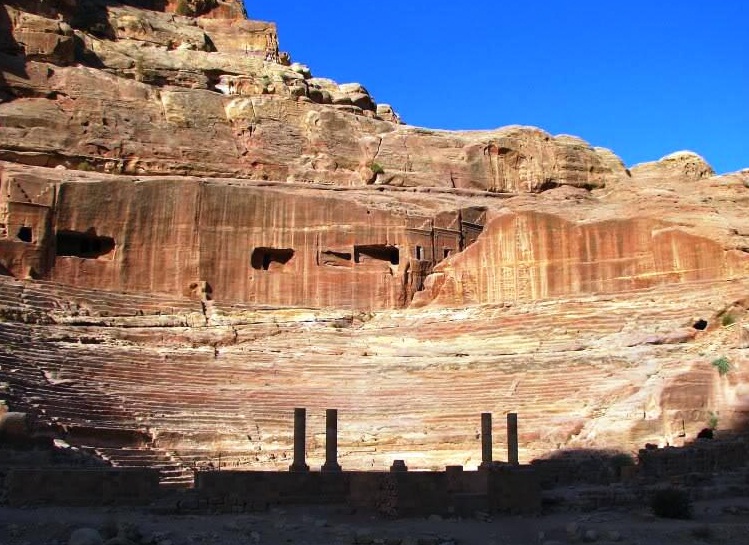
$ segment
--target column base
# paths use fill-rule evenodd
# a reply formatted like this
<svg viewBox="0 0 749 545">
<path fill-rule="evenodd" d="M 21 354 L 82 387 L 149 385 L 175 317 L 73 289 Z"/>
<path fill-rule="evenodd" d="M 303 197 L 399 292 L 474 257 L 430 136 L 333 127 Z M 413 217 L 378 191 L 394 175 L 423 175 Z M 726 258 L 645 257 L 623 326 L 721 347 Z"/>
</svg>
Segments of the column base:
<svg viewBox="0 0 749 545">
<path fill-rule="evenodd" d="M 496 464 L 492 461 L 483 461 L 478 467 L 478 469 L 483 470 L 490 470 L 494 468 Z"/>
<path fill-rule="evenodd" d="M 390 468 L 391 473 L 392 472 L 406 472 L 408 471 L 408 467 L 406 465 L 404 460 L 394 460 Z"/>
<path fill-rule="evenodd" d="M 342 469 L 341 465 L 336 462 L 325 462 L 325 464 L 321 467 L 321 471 L 324 472 L 340 472 L 343 470 Z"/>
<path fill-rule="evenodd" d="M 309 472 L 310 468 L 309 467 L 306 463 L 293 463 L 289 468 L 290 473 L 291 472 Z"/>
</svg>

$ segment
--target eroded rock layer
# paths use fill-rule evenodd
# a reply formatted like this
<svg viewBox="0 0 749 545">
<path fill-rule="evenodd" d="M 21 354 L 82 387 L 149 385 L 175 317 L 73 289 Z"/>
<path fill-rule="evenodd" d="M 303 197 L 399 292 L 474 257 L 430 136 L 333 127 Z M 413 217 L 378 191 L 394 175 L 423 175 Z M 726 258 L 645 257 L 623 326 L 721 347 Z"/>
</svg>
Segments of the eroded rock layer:
<svg viewBox="0 0 749 545">
<path fill-rule="evenodd" d="M 216 0 L 142 1 L 65 0 L 34 2 L 12 0 L 0 6 L 0 400 L 0 412 L 27 413 L 34 431 L 94 452 L 117 465 L 152 463 L 178 482 L 187 468 L 222 463 L 250 468 L 284 468 L 290 463 L 293 407 L 310 410 L 308 450 L 312 466 L 323 462 L 324 408 L 339 408 L 341 462 L 347 469 L 386 468 L 396 457 L 417 468 L 479 464 L 479 412 L 520 413 L 521 462 L 566 447 L 637 449 L 645 442 L 678 444 L 708 425 L 742 431 L 748 420 L 746 309 L 749 305 L 749 170 L 717 177 L 703 158 L 683 151 L 628 170 L 614 153 L 570 136 L 553 136 L 531 126 L 459 133 L 406 126 L 388 104 L 378 104 L 362 84 L 321 79 L 280 51 L 274 24 L 247 20 L 241 2 Z M 504 457 L 504 431 L 497 425 L 495 459 Z"/>
</svg>

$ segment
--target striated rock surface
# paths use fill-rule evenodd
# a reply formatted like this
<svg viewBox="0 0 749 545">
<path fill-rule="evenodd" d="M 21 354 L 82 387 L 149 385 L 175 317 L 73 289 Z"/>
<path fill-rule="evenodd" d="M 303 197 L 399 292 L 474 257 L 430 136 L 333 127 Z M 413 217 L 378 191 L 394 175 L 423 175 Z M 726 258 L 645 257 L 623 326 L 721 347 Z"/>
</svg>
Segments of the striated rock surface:
<svg viewBox="0 0 749 545">
<path fill-rule="evenodd" d="M 479 463 L 479 412 L 520 413 L 521 462 L 566 447 L 638 449 L 644 442 L 679 444 L 718 418 L 719 429 L 745 431 L 749 407 L 746 320 L 749 297 L 749 170 L 720 176 L 696 153 L 680 152 L 628 169 L 614 153 L 569 135 L 553 136 L 537 128 L 513 126 L 490 131 L 440 131 L 405 125 L 391 106 L 377 102 L 363 85 L 320 78 L 279 50 L 275 24 L 248 20 L 240 1 L 11 0 L 0 6 L 0 399 L 3 412 L 26 413 L 34 431 L 93 449 L 116 466 L 147 462 L 163 468 L 165 481 L 189 481 L 187 468 L 223 464 L 251 468 L 286 468 L 291 460 L 291 409 L 306 405 L 310 413 L 308 452 L 314 466 L 324 457 L 324 408 L 339 408 L 341 464 L 349 469 L 385 468 L 398 458 L 414 469 Z M 504 457 L 504 431 L 497 429 L 496 459 Z M 723 356 L 730 363 L 725 374 L 713 362 Z"/>
</svg>

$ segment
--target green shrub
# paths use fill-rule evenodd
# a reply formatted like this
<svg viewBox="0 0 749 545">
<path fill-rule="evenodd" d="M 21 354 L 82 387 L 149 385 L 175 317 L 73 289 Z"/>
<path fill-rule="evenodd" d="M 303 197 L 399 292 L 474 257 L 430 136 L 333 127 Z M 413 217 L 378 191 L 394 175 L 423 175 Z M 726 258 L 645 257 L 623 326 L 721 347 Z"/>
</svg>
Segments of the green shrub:
<svg viewBox="0 0 749 545">
<path fill-rule="evenodd" d="M 725 375 L 730 371 L 731 367 L 730 362 L 726 356 L 722 356 L 712 361 L 712 365 L 716 368 L 721 376 Z"/>
<path fill-rule="evenodd" d="M 651 509 L 656 516 L 661 518 L 682 519 L 690 519 L 692 516 L 692 506 L 687 492 L 683 490 L 675 488 L 667 488 L 656 491 L 651 499 Z"/>
<path fill-rule="evenodd" d="M 379 163 L 373 162 L 369 165 L 371 170 L 375 175 L 384 174 L 384 169 Z"/>
<path fill-rule="evenodd" d="M 718 421 L 718 416 L 715 412 L 711 412 L 708 421 L 708 427 L 713 430 L 717 429 L 719 420 Z"/>
<path fill-rule="evenodd" d="M 722 326 L 726 327 L 731 325 L 735 323 L 736 320 L 732 313 L 727 313 L 722 316 L 721 320 Z"/>
<path fill-rule="evenodd" d="M 188 4 L 187 0 L 178 0 L 175 10 L 175 14 L 183 16 L 192 16 L 194 13 L 192 7 Z"/>
<path fill-rule="evenodd" d="M 84 160 L 80 162 L 79 162 L 77 166 L 77 170 L 86 171 L 91 171 L 95 170 L 93 166 L 88 162 L 88 161 Z"/>
</svg>

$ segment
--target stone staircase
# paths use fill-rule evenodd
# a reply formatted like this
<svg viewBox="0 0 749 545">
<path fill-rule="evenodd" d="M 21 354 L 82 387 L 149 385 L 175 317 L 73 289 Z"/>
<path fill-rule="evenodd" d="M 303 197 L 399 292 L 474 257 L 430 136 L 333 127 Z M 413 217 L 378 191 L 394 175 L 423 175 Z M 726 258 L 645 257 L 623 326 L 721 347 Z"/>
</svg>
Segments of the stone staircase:
<svg viewBox="0 0 749 545">
<path fill-rule="evenodd" d="M 99 447 L 94 450 L 98 456 L 109 463 L 114 467 L 129 468 L 149 468 L 158 469 L 160 474 L 160 485 L 167 489 L 191 488 L 194 480 L 192 470 L 186 468 L 168 452 L 159 449 L 135 447 L 109 448 Z"/>
</svg>

